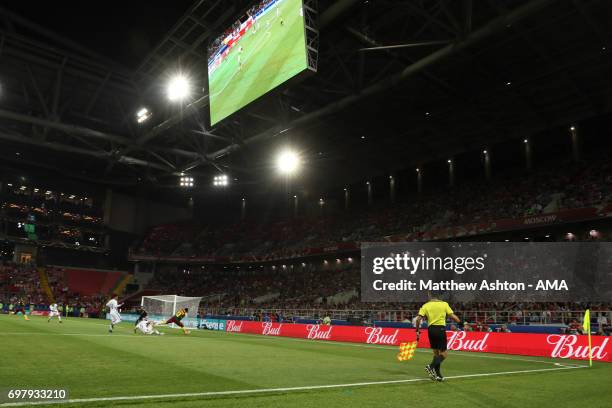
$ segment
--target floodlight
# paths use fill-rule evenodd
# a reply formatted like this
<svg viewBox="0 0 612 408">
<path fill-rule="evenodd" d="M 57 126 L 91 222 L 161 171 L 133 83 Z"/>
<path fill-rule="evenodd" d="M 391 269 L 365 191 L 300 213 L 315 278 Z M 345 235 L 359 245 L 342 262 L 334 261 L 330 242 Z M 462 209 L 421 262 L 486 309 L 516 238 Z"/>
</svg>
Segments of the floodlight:
<svg viewBox="0 0 612 408">
<path fill-rule="evenodd" d="M 179 183 L 180 187 L 185 187 L 185 188 L 194 186 L 194 181 L 193 177 L 189 176 L 181 176 L 179 179 Z"/>
<path fill-rule="evenodd" d="M 229 179 L 227 175 L 223 174 L 221 175 L 214 176 L 213 181 L 213 186 L 220 187 L 225 187 L 229 185 Z"/>
<path fill-rule="evenodd" d="M 280 152 L 277 158 L 277 168 L 279 172 L 289 175 L 294 173 L 300 168 L 301 161 L 297 153 L 291 150 L 284 150 Z"/>
<path fill-rule="evenodd" d="M 137 123 L 141 124 L 142 123 L 149 119 L 152 115 L 151 113 L 147 108 L 143 107 L 136 113 Z"/>
<path fill-rule="evenodd" d="M 188 79 L 184 75 L 178 74 L 169 81 L 167 88 L 167 95 L 169 100 L 173 102 L 180 101 L 190 96 L 190 87 Z"/>
</svg>

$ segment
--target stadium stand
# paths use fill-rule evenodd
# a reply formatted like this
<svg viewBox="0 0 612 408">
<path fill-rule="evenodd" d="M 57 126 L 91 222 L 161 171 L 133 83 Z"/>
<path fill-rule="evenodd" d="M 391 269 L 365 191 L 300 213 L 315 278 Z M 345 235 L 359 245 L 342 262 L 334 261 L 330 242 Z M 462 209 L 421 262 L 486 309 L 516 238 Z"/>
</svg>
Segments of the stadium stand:
<svg viewBox="0 0 612 408">
<path fill-rule="evenodd" d="M 322 217 L 302 217 L 267 222 L 250 220 L 218 228 L 203 228 L 199 231 L 173 224 L 158 226 L 150 231 L 134 253 L 166 257 L 191 257 L 214 258 L 218 260 L 269 260 L 293 258 L 309 254 L 313 249 L 337 245 L 353 249 L 358 248 L 353 243 L 370 240 L 429 240 L 436 239 L 436 233 L 447 234 L 451 228 L 457 236 L 500 230 L 505 224 L 516 228 L 516 221 L 544 215 L 563 214 L 585 219 L 596 218 L 612 204 L 612 170 L 608 156 L 586 163 L 561 165 L 542 169 L 536 173 L 498 179 L 495 183 L 487 184 L 480 182 L 467 183 L 445 194 L 433 192 L 410 203 L 333 214 Z M 472 199 L 477 194 L 480 200 Z"/>
<path fill-rule="evenodd" d="M 100 312 L 109 295 L 125 277 L 125 273 L 114 271 L 99 271 L 58 267 L 43 267 L 37 268 L 33 266 L 16 264 L 11 262 L 0 263 L 0 301 L 3 305 L 2 311 L 8 312 L 10 305 L 20 300 L 29 305 L 33 305 L 29 310 L 44 312 L 48 311 L 48 305 L 54 301 L 72 311 L 73 315 L 78 316 L 85 314 L 89 316 L 97 316 Z M 50 291 L 45 290 L 45 285 Z"/>
</svg>

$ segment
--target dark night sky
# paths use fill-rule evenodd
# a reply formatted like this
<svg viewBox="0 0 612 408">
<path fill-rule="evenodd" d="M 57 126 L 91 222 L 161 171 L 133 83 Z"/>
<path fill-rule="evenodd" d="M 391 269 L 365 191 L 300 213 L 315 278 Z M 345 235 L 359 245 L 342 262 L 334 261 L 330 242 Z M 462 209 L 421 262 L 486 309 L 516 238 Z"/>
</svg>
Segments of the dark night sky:
<svg viewBox="0 0 612 408">
<path fill-rule="evenodd" d="M 186 0 L 146 1 L 140 0 L 106 1 L 102 2 L 63 0 L 51 1 L 29 0 L 0 0 L 0 6 L 44 27 L 87 47 L 96 52 L 112 59 L 129 68 L 136 68 L 144 58 L 194 2 Z"/>
</svg>

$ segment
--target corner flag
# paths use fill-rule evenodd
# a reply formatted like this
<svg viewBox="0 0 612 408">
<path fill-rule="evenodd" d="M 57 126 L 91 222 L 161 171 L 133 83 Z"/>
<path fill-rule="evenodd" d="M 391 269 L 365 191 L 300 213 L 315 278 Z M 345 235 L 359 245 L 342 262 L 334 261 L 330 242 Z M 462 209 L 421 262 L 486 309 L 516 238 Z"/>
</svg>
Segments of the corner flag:
<svg viewBox="0 0 612 408">
<path fill-rule="evenodd" d="M 414 342 L 402 343 L 400 343 L 399 350 L 400 351 L 397 355 L 398 362 L 410 360 L 413 358 L 417 346 L 417 342 L 415 340 Z"/>
<path fill-rule="evenodd" d="M 589 357 L 589 366 L 592 367 L 592 353 L 591 332 L 590 315 L 590 311 L 591 310 L 587 309 L 584 316 L 583 323 L 583 331 L 588 335 Z"/>
</svg>

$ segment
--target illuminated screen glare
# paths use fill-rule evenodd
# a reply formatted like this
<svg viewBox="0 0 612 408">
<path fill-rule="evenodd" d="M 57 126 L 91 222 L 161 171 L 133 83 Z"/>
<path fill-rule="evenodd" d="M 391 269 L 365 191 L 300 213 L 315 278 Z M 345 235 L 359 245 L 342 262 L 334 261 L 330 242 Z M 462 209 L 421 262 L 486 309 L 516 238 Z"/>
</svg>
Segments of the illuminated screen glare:
<svg viewBox="0 0 612 408">
<path fill-rule="evenodd" d="M 248 13 L 214 41 L 209 48 L 208 67 L 208 74 L 211 124 L 215 124 L 308 68 L 307 60 L 302 0 L 275 0 L 267 1 L 252 7 Z"/>
</svg>

